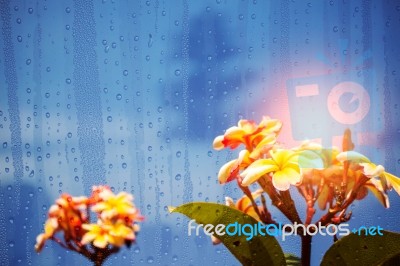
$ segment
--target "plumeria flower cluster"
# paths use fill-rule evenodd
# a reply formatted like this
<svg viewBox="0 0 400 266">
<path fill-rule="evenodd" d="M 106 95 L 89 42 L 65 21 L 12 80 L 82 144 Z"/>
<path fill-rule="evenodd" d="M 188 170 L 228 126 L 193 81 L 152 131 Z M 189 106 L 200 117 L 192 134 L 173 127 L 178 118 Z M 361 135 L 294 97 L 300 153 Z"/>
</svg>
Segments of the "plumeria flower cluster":
<svg viewBox="0 0 400 266">
<path fill-rule="evenodd" d="M 260 209 L 254 198 L 259 197 L 261 193 L 251 193 L 248 187 L 256 182 L 269 197 L 274 205 L 293 223 L 312 224 L 315 211 L 314 206 L 316 202 L 321 211 L 328 209 L 328 212 L 315 222 L 324 225 L 332 223 L 337 224 L 349 220 L 352 212 L 346 213 L 347 209 L 353 201 L 363 199 L 369 191 L 387 208 L 389 204 L 387 191 L 393 189 L 400 195 L 400 179 L 385 171 L 385 167 L 373 163 L 365 156 L 353 150 L 355 146 L 352 142 L 350 129 L 345 131 L 341 149 L 334 147 L 327 149 L 316 143 L 308 141 L 303 142 L 300 146 L 288 149 L 276 140 L 282 127 L 282 122 L 265 116 L 259 124 L 249 120 L 239 120 L 238 125 L 227 129 L 224 135 L 216 137 L 213 143 L 214 149 L 219 150 L 226 148 L 235 149 L 243 147 L 239 152 L 237 158 L 228 162 L 222 166 L 218 174 L 218 180 L 221 184 L 236 180 L 252 207 L 248 208 L 238 207 L 229 200 L 229 205 L 245 212 L 252 216 L 257 215 L 257 220 L 274 224 L 273 220 L 264 218 L 270 216 L 263 207 L 264 211 L 255 211 Z M 307 215 L 303 221 L 300 217 L 290 194 L 290 187 L 295 187 L 305 199 L 307 207 Z"/>
<path fill-rule="evenodd" d="M 37 253 L 41 251 L 46 241 L 50 239 L 67 249 L 77 252 L 81 254 L 99 265 L 111 254 L 119 251 L 120 247 L 125 245 L 129 247 L 135 240 L 139 227 L 138 222 L 144 220 L 133 202 L 133 196 L 125 192 L 114 194 L 108 186 L 93 186 L 91 197 L 73 197 L 68 194 L 62 194 L 50 208 L 48 214 L 48 219 L 45 223 L 44 228 L 44 233 L 38 235 L 35 247 Z M 91 223 L 90 214 L 94 214 L 97 219 L 96 223 Z M 62 238 L 58 237 L 62 234 Z"/>
</svg>

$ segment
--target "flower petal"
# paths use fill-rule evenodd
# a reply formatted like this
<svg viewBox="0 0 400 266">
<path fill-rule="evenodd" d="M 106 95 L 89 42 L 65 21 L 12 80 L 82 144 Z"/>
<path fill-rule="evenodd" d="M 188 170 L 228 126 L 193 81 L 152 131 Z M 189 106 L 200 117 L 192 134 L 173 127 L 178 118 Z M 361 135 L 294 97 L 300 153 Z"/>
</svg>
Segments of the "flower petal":
<svg viewBox="0 0 400 266">
<path fill-rule="evenodd" d="M 272 158 L 280 168 L 284 168 L 286 166 L 284 165 L 291 162 L 296 163 L 297 163 L 296 153 L 290 150 L 285 150 L 281 149 L 279 150 L 273 151 L 271 150 L 270 154 Z"/>
<path fill-rule="evenodd" d="M 328 202 L 330 202 L 332 199 L 333 195 L 331 192 L 329 187 L 325 185 L 322 189 L 317 200 L 318 205 L 321 210 L 325 210 Z"/>
<path fill-rule="evenodd" d="M 281 191 L 285 191 L 289 189 L 290 187 L 290 183 L 288 179 L 286 177 L 285 173 L 281 171 L 278 171 L 277 173 L 276 171 L 272 178 L 272 183 L 275 188 Z"/>
<path fill-rule="evenodd" d="M 238 160 L 232 160 L 222 166 L 219 171 L 218 175 L 218 179 L 221 185 L 229 181 L 233 168 L 237 161 Z"/>
<path fill-rule="evenodd" d="M 277 166 L 273 160 L 269 159 L 260 159 L 253 163 L 244 171 L 242 173 L 240 176 L 243 178 L 242 183 L 243 186 L 247 186 L 251 184 L 257 180 L 263 175 L 267 173 L 272 172 L 279 170 L 278 166 Z"/>
<path fill-rule="evenodd" d="M 235 208 L 235 205 L 233 199 L 230 197 L 225 197 L 225 202 L 226 206 L 228 206 L 234 208 Z"/>
<path fill-rule="evenodd" d="M 87 244 L 91 242 L 95 239 L 97 235 L 96 234 L 91 232 L 88 232 L 82 237 L 81 242 L 83 245 Z"/>
<path fill-rule="evenodd" d="M 322 159 L 320 155 L 316 152 L 308 150 L 303 150 L 305 151 L 298 152 L 298 164 L 300 168 L 306 168 L 322 169 L 324 168 L 324 164 Z"/>
<path fill-rule="evenodd" d="M 288 180 L 289 180 L 290 184 L 294 185 L 298 185 L 302 180 L 302 177 L 299 171 L 298 170 L 293 168 L 288 167 L 284 169 L 280 172 L 283 172 Z"/>
<path fill-rule="evenodd" d="M 342 162 L 347 161 L 351 161 L 357 163 L 370 163 L 370 160 L 365 156 L 360 153 L 353 151 L 345 151 L 347 152 L 342 152 L 337 155 L 336 158 L 338 161 Z"/>
<path fill-rule="evenodd" d="M 383 188 L 381 184 L 378 180 L 371 178 L 365 185 L 374 195 L 385 208 L 389 208 L 390 206 L 388 197 L 384 192 Z"/>
<path fill-rule="evenodd" d="M 225 148 L 224 143 L 223 145 L 224 136 L 220 135 L 221 136 L 218 136 L 214 139 L 213 144 L 213 148 L 216 150 L 223 150 L 221 149 Z"/>
<path fill-rule="evenodd" d="M 42 249 L 44 245 L 44 244 L 47 239 L 44 234 L 39 234 L 36 239 L 35 250 L 39 253 Z"/>
<path fill-rule="evenodd" d="M 276 140 L 276 136 L 273 134 L 269 134 L 263 138 L 257 145 L 255 149 L 251 152 L 250 157 L 254 159 L 260 158 L 261 154 L 264 154 L 268 152 L 271 148 L 274 143 L 275 145 Z"/>
<path fill-rule="evenodd" d="M 379 176 L 384 173 L 385 170 L 383 166 L 381 165 L 377 165 L 370 163 L 360 163 L 361 166 L 363 166 L 363 172 L 367 177 L 372 178 Z"/>
<path fill-rule="evenodd" d="M 98 235 L 93 242 L 93 245 L 99 248 L 105 248 L 108 244 L 108 243 L 107 239 L 105 235 Z"/>
<path fill-rule="evenodd" d="M 400 179 L 397 177 L 387 172 L 384 172 L 383 174 L 386 180 L 387 184 L 390 189 L 393 188 L 400 196 Z"/>
<path fill-rule="evenodd" d="M 282 122 L 280 120 L 276 119 L 272 119 L 267 116 L 263 116 L 263 118 L 259 125 L 259 127 L 263 127 L 263 131 L 271 132 L 275 132 L 275 133 L 279 132 L 282 126 Z"/>
</svg>

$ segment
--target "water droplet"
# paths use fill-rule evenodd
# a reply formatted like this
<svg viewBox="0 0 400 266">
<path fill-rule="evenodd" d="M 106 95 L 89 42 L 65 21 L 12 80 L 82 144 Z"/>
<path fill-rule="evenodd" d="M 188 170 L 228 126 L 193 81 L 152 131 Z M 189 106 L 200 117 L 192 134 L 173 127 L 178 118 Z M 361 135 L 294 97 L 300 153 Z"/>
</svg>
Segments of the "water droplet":
<svg viewBox="0 0 400 266">
<path fill-rule="evenodd" d="M 179 69 L 176 69 L 175 71 L 175 75 L 178 76 L 180 76 L 181 72 Z"/>
<path fill-rule="evenodd" d="M 26 65 L 30 65 L 31 63 L 31 59 L 27 59 L 26 61 Z"/>
<path fill-rule="evenodd" d="M 121 94 L 117 94 L 116 97 L 117 100 L 121 100 L 122 99 L 122 95 Z"/>
<path fill-rule="evenodd" d="M 152 47 L 153 42 L 152 38 L 152 34 L 149 34 L 148 45 L 149 48 Z"/>
<path fill-rule="evenodd" d="M 128 76 L 128 70 L 124 70 L 123 73 L 124 76 Z"/>
<path fill-rule="evenodd" d="M 179 181 L 180 179 L 181 181 L 181 176 L 182 175 L 178 174 L 175 176 L 175 180 Z"/>
</svg>

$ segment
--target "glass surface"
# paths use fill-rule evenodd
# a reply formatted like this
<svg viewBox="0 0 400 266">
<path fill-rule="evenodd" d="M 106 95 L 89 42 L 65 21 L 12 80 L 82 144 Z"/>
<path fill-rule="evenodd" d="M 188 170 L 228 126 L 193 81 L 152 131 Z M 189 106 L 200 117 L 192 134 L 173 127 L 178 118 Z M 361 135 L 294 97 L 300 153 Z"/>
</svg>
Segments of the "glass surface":
<svg viewBox="0 0 400 266">
<path fill-rule="evenodd" d="M 50 241 L 39 255 L 34 251 L 35 238 L 42 231 L 49 207 L 62 192 L 80 195 L 89 194 L 93 184 L 109 184 L 116 192 L 124 190 L 134 194 L 136 204 L 146 218 L 135 245 L 122 251 L 107 261 L 106 265 L 154 264 L 159 265 L 239 265 L 223 245 L 213 246 L 209 238 L 203 234 L 197 237 L 187 235 L 187 218 L 179 214 L 169 214 L 167 207 L 193 201 L 224 202 L 224 196 L 239 197 L 241 193 L 234 182 L 224 185 L 218 184 L 217 175 L 220 167 L 236 155 L 236 151 L 215 151 L 212 147 L 213 139 L 242 118 L 258 121 L 265 115 L 283 120 L 284 124 L 280 141 L 290 146 L 305 138 L 319 138 L 326 145 L 335 144 L 345 128 L 350 127 L 353 131 L 358 149 L 396 175 L 400 174 L 399 66 L 400 62 L 400 5 L 398 1 L 174 1 L 85 1 L 12 1 L 2 0 L 0 4 L 0 238 L 0 260 L 2 265 L 89 265 L 85 258 L 66 251 Z M 370 194 L 367 200 L 353 204 L 352 226 L 379 225 L 388 230 L 400 231 L 398 220 L 400 202 L 396 193 L 390 192 L 391 207 L 386 211 Z M 315 237 L 311 263 L 316 266 L 331 243 L 331 238 Z M 282 243 L 284 251 L 299 254 L 300 242 L 297 236 Z M 353 82 L 349 86 L 360 93 L 355 95 L 342 88 L 341 82 Z M 330 93 L 334 88 L 342 93 L 340 97 Z M 277 219 L 283 219 L 277 210 L 271 207 Z M 300 214 L 305 216 L 305 205 Z"/>
</svg>

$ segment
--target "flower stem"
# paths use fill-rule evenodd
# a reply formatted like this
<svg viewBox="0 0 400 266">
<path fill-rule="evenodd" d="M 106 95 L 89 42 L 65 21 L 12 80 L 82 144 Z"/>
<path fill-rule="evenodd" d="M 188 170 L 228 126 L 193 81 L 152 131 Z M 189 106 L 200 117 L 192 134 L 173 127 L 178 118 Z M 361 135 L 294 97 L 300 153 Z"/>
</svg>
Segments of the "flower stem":
<svg viewBox="0 0 400 266">
<path fill-rule="evenodd" d="M 301 265 L 304 266 L 309 266 L 311 262 L 311 247 L 312 237 L 313 236 L 305 234 L 307 235 L 301 236 Z"/>
</svg>

